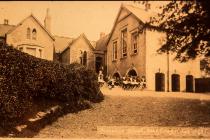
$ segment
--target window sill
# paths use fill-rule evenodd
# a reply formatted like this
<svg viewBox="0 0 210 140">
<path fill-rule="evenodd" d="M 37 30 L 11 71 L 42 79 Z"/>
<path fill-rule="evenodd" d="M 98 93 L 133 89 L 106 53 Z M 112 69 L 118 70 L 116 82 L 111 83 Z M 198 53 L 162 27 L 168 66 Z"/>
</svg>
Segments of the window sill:
<svg viewBox="0 0 210 140">
<path fill-rule="evenodd" d="M 123 56 L 125 57 L 121 57 L 120 60 L 123 60 L 127 58 L 127 56 Z"/>
<path fill-rule="evenodd" d="M 112 62 L 116 62 L 118 60 L 112 60 Z"/>
<path fill-rule="evenodd" d="M 129 55 L 131 56 L 135 56 L 138 55 L 138 51 L 137 53 L 133 53 Z"/>
</svg>

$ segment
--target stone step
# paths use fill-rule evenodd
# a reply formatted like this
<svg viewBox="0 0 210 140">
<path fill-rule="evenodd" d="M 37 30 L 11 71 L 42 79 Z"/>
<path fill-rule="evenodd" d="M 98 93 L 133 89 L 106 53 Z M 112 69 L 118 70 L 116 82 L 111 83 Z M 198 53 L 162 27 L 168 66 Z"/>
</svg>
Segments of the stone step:
<svg viewBox="0 0 210 140">
<path fill-rule="evenodd" d="M 50 108 L 44 112 L 41 111 L 37 113 L 34 117 L 28 119 L 28 123 L 34 123 L 41 120 L 41 119 L 45 118 L 48 114 L 55 113 L 60 107 L 61 106 L 57 105 L 55 106 L 54 106 Z M 16 126 L 15 129 L 20 132 L 21 132 L 25 129 L 27 129 L 27 125 L 25 124 L 21 124 L 23 125 Z"/>
<path fill-rule="evenodd" d="M 129 136 L 148 137 L 169 138 L 210 138 L 210 128 L 206 127 L 155 127 L 133 126 L 97 126 L 97 133 L 101 135 L 114 136 Z"/>
</svg>

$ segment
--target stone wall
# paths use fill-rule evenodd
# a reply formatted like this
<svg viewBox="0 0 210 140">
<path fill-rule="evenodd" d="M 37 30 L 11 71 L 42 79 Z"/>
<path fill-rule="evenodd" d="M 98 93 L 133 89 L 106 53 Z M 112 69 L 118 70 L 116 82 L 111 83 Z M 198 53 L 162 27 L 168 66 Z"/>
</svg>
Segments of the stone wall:
<svg viewBox="0 0 210 140">
<path fill-rule="evenodd" d="M 108 74 L 108 75 L 113 76 L 114 73 L 118 72 L 121 76 L 125 76 L 128 72 L 129 70 L 134 69 L 135 69 L 139 77 L 145 75 L 145 32 L 143 32 L 139 33 L 138 40 L 138 53 L 136 54 L 132 54 L 131 45 L 131 34 L 136 31 L 138 31 L 138 28 L 140 24 L 133 15 L 129 14 L 130 15 L 126 16 L 120 20 L 118 22 L 115 28 L 111 38 L 108 44 L 107 51 Z M 121 38 L 121 31 L 126 28 L 127 28 L 127 57 L 123 58 L 122 57 Z M 117 41 L 117 60 L 115 61 L 114 62 L 112 58 L 113 52 L 113 42 L 116 41 Z"/>
</svg>

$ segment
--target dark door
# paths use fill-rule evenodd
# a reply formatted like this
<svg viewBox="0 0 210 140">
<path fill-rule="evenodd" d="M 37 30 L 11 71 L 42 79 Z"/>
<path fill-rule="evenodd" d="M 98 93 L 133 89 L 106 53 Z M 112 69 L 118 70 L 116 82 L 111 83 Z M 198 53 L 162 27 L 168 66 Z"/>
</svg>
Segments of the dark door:
<svg viewBox="0 0 210 140">
<path fill-rule="evenodd" d="M 177 92 L 181 91 L 180 90 L 180 75 L 178 74 L 173 74 L 172 77 L 172 91 Z"/>
<path fill-rule="evenodd" d="M 102 66 L 102 57 L 96 57 L 95 68 L 96 68 L 96 72 L 99 73 L 99 71 Z"/>
<path fill-rule="evenodd" d="M 158 91 L 165 91 L 165 77 L 164 73 L 156 73 L 155 76 L 155 90 Z"/>
<path fill-rule="evenodd" d="M 120 77 L 119 73 L 114 73 L 113 78 L 115 79 L 119 79 Z"/>
<path fill-rule="evenodd" d="M 186 78 L 186 92 L 193 92 L 193 76 L 191 75 L 187 75 Z"/>
<path fill-rule="evenodd" d="M 137 76 L 137 74 L 135 70 L 133 69 L 128 72 L 128 76 Z"/>
</svg>

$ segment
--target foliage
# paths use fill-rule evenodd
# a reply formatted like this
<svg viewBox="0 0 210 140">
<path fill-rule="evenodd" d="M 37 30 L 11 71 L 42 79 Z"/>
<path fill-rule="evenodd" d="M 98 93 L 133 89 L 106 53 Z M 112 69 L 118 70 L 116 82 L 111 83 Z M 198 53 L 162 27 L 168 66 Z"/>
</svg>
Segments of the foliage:
<svg viewBox="0 0 210 140">
<path fill-rule="evenodd" d="M 208 1 L 171 1 L 166 6 L 160 7 L 162 11 L 157 17 L 153 17 L 151 21 L 145 25 L 149 27 L 160 30 L 165 31 L 167 35 L 167 38 L 165 43 L 158 52 L 165 52 L 169 51 L 177 53 L 175 59 L 176 59 L 182 62 L 188 61 L 190 59 L 194 59 L 198 56 L 202 55 L 206 57 L 210 57 L 210 46 L 209 48 L 210 42 L 210 18 L 209 14 L 210 8 L 208 5 Z"/>
<path fill-rule="evenodd" d="M 1 46 L 0 49 L 0 108 L 0 125 L 6 125 L 15 120 L 21 119 L 24 115 L 32 107 L 32 100 L 36 97 L 46 98 L 60 100 L 60 101 L 68 103 L 71 108 L 75 110 L 79 106 L 84 103 L 85 104 L 84 100 L 88 100 L 92 102 L 98 102 L 103 100 L 103 96 L 100 91 L 96 76 L 94 72 L 78 64 L 64 65 L 58 63 L 36 58 L 25 53 L 19 51 L 10 46 Z"/>
</svg>

